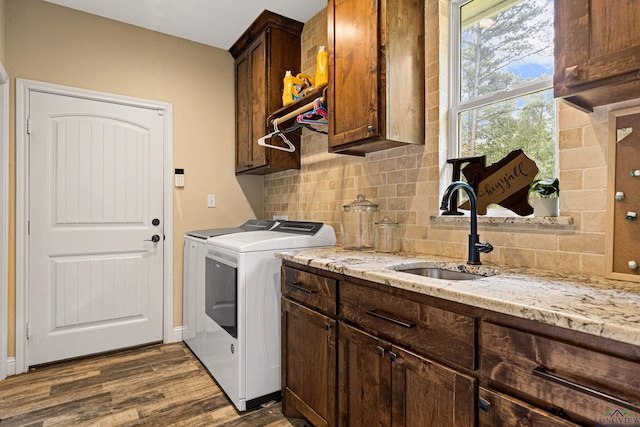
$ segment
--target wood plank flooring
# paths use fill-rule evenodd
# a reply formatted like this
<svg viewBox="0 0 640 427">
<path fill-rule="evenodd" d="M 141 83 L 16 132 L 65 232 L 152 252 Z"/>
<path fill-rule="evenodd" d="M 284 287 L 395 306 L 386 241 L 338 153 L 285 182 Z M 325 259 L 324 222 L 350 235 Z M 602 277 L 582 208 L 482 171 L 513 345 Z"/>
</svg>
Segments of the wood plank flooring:
<svg viewBox="0 0 640 427">
<path fill-rule="evenodd" d="M 288 420 L 281 414 L 281 403 L 276 403 L 254 411 L 239 413 L 227 398 L 198 360 L 182 342 L 166 345 L 158 344 L 38 367 L 27 373 L 9 377 L 0 383 L 0 427 L 19 426 L 105 426 L 219 426 L 226 427 L 253 426 L 276 427 L 305 426 L 303 420 Z"/>
</svg>

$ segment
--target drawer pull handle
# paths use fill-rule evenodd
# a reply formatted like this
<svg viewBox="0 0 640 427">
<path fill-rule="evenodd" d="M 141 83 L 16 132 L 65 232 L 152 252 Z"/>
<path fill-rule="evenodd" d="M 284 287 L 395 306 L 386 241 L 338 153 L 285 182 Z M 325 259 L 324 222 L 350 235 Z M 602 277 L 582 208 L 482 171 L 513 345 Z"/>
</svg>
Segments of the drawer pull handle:
<svg viewBox="0 0 640 427">
<path fill-rule="evenodd" d="M 300 290 L 306 293 L 311 294 L 316 294 L 317 292 L 317 290 L 309 289 L 299 285 L 296 283 L 288 283 L 287 285 L 295 289 Z"/>
<path fill-rule="evenodd" d="M 491 404 L 489 401 L 481 397 L 479 398 L 478 407 L 485 412 L 489 412 Z"/>
<path fill-rule="evenodd" d="M 634 405 L 628 402 L 618 398 L 591 388 L 560 377 L 550 372 L 545 367 L 541 366 L 533 369 L 532 374 L 537 377 L 562 385 L 566 387 L 603 400 L 636 412 L 640 412 L 640 407 Z"/>
<path fill-rule="evenodd" d="M 377 312 L 376 309 L 372 309 L 374 310 L 367 311 L 366 314 L 370 315 L 377 318 L 384 320 L 409 329 L 417 327 L 415 323 L 408 323 L 388 316 Z"/>
</svg>

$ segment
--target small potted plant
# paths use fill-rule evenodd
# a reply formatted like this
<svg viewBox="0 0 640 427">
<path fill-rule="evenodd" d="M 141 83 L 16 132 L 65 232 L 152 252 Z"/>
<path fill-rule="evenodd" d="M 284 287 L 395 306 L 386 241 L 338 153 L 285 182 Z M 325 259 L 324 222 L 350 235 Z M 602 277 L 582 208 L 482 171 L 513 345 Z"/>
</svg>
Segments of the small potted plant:
<svg viewBox="0 0 640 427">
<path fill-rule="evenodd" d="M 530 191 L 539 196 L 534 198 L 534 216 L 539 217 L 557 217 L 559 213 L 559 182 L 558 178 L 549 178 L 543 180 L 539 179 L 532 182 Z"/>
</svg>

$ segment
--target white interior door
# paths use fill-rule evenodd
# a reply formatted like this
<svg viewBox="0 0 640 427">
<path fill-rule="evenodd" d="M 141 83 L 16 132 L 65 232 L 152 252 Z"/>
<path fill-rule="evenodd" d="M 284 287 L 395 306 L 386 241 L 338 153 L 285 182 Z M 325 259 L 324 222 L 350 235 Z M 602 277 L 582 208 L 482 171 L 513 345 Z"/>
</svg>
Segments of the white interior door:
<svg viewBox="0 0 640 427">
<path fill-rule="evenodd" d="M 31 365 L 163 340 L 163 117 L 157 110 L 109 102 L 41 92 L 31 91 L 29 98 L 29 172 L 28 336 L 27 362 Z M 153 236 L 159 236 L 159 242 L 152 241 Z"/>
</svg>

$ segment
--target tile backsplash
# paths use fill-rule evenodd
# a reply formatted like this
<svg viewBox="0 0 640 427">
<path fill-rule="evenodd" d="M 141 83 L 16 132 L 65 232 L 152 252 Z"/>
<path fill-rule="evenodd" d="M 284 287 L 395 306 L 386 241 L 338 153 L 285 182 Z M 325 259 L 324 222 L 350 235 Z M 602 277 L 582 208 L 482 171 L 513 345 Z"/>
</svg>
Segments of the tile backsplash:
<svg viewBox="0 0 640 427">
<path fill-rule="evenodd" d="M 441 165 L 445 161 L 447 105 L 447 66 L 440 63 L 447 60 L 447 29 L 440 26 L 447 22 L 448 1 L 444 0 L 427 0 L 426 21 L 427 94 L 426 145 L 406 146 L 373 153 L 360 157 L 328 153 L 326 136 L 305 130 L 301 146 L 302 164 L 300 170 L 281 172 L 264 176 L 264 218 L 270 218 L 274 215 L 288 215 L 289 219 L 321 221 L 334 226 L 340 243 L 340 211 L 360 193 L 379 204 L 381 214 L 401 223 L 401 251 L 429 255 L 444 255 L 466 260 L 468 225 L 457 226 L 433 224 L 429 217 L 439 214 Z M 481 240 L 491 242 L 495 248 L 492 253 L 482 255 L 483 262 L 494 264 L 603 275 L 605 267 L 605 229 L 607 137 L 607 112 L 587 114 L 558 102 L 557 112 L 561 196 L 560 205 L 561 215 L 573 217 L 575 227 L 558 230 L 554 228 L 481 225 L 479 229 Z M 314 74 L 317 48 L 327 42 L 326 8 L 305 24 L 302 36 L 303 72 Z"/>
</svg>

